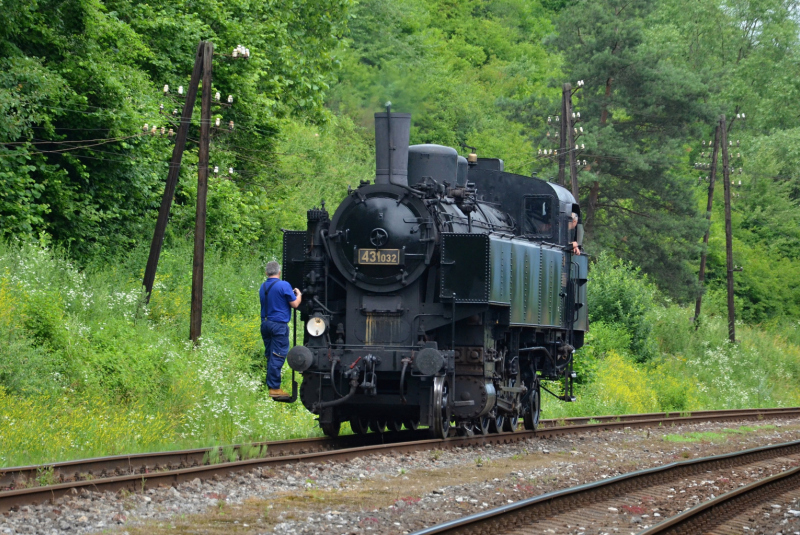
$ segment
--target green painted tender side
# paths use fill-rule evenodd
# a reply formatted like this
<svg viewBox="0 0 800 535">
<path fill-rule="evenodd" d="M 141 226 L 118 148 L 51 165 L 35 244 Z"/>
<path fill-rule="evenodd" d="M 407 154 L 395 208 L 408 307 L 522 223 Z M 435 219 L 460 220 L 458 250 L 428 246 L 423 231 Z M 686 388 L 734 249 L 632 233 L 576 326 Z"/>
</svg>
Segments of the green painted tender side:
<svg viewBox="0 0 800 535">
<path fill-rule="evenodd" d="M 471 303 L 510 307 L 510 324 L 515 326 L 567 328 L 566 303 L 568 274 L 574 289 L 575 299 L 578 307 L 573 316 L 575 330 L 584 330 L 588 328 L 586 300 L 587 257 L 565 254 L 559 247 L 496 235 L 476 234 L 442 233 L 440 295 L 447 300 L 455 291 L 457 303 Z"/>
</svg>

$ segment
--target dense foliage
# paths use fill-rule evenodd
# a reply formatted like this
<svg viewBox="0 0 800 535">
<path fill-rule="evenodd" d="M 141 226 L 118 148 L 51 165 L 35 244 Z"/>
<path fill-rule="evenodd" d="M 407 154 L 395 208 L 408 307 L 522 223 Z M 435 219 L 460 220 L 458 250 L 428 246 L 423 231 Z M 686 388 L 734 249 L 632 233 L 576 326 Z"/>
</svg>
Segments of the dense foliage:
<svg viewBox="0 0 800 535">
<path fill-rule="evenodd" d="M 222 168 L 248 169 L 245 177 L 262 185 L 280 118 L 292 113 L 313 119 L 321 118 L 328 73 L 334 66 L 348 0 L 268 2 L 226 1 L 181 2 L 170 0 L 144 2 L 133 0 L 5 0 L 0 11 L 0 109 L 3 119 L 0 134 L 0 230 L 5 236 L 33 236 L 45 231 L 81 258 L 100 253 L 114 253 L 144 238 L 152 228 L 152 211 L 158 206 L 171 150 L 169 140 L 142 134 L 143 124 L 171 128 L 172 110 L 183 106 L 177 88 L 188 83 L 198 42 L 203 38 L 215 42 L 217 53 L 226 54 L 243 42 L 253 53 L 248 61 L 232 61 L 223 55 L 215 56 L 213 88 L 225 95 L 234 94 L 234 108 L 214 110 L 224 121 L 235 120 L 235 132 L 215 139 L 212 163 Z M 184 182 L 192 182 L 192 155 L 185 159 Z M 245 181 L 233 195 L 235 202 L 243 196 L 250 184 Z M 166 96 L 160 92 L 165 83 L 174 89 Z M 197 139 L 196 127 L 189 136 Z"/>
</svg>

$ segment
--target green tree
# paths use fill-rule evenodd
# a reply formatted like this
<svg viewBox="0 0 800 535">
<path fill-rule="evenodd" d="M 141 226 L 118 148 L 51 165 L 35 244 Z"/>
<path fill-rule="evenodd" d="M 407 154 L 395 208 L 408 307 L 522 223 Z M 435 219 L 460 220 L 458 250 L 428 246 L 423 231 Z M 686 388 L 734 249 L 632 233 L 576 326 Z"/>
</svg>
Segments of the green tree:
<svg viewBox="0 0 800 535">
<path fill-rule="evenodd" d="M 686 172 L 685 139 L 699 132 L 697 125 L 713 118 L 707 103 L 708 90 L 702 79 L 682 62 L 674 59 L 675 47 L 667 46 L 670 40 L 656 39 L 666 29 L 656 24 L 653 2 L 642 0 L 579 1 L 560 12 L 556 20 L 557 33 L 552 43 L 563 55 L 563 69 L 567 80 L 584 80 L 586 86 L 576 94 L 576 107 L 582 112 L 580 125 L 588 133 L 580 142 L 585 144 L 587 165 L 579 175 L 580 191 L 588 240 L 593 249 L 611 250 L 620 257 L 634 260 L 671 294 L 684 298 L 694 294 L 693 272 L 690 262 L 695 262 L 699 251 L 697 245 L 703 226 L 695 205 L 693 178 Z"/>
<path fill-rule="evenodd" d="M 0 68 L 0 110 L 5 118 L 0 129 L 0 222 L 2 235 L 34 235 L 44 230 L 80 257 L 119 250 L 146 238 L 152 230 L 152 219 L 162 191 L 172 146 L 167 139 L 142 134 L 142 125 L 170 128 L 171 110 L 182 107 L 181 98 L 162 95 L 161 86 L 187 85 L 198 40 L 209 39 L 216 44 L 214 89 L 235 96 L 235 106 L 220 113 L 226 121 L 234 120 L 235 132 L 214 140 L 214 162 L 243 171 L 233 178 L 248 177 L 235 187 L 247 190 L 268 166 L 280 119 L 292 114 L 318 121 L 326 116 L 323 105 L 327 76 L 335 64 L 350 0 L 299 1 L 250 3 L 243 0 L 190 4 L 173 0 L 142 1 L 134 0 L 5 0 L 0 15 Z M 229 61 L 224 55 L 240 43 L 251 49 L 252 57 L 246 61 Z M 189 139 L 197 139 L 197 111 Z M 188 182 L 193 170 L 187 164 L 182 183 Z M 179 190 L 177 202 L 188 198 Z M 192 145 L 186 162 L 191 164 Z"/>
</svg>

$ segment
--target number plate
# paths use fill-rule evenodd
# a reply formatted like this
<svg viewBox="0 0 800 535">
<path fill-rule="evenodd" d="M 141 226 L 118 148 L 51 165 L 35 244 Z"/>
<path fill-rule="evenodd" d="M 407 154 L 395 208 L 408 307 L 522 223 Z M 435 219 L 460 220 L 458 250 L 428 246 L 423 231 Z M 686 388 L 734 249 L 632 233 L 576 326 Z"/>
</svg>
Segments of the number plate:
<svg viewBox="0 0 800 535">
<path fill-rule="evenodd" d="M 399 265 L 400 261 L 400 251 L 397 249 L 358 249 L 357 254 L 358 264 L 363 265 Z"/>
</svg>

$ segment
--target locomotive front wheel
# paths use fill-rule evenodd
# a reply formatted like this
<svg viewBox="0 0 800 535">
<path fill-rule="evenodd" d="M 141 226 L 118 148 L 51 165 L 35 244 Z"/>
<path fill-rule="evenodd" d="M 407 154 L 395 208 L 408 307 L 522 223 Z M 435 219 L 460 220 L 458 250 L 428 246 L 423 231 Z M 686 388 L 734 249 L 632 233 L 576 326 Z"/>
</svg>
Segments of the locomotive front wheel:
<svg viewBox="0 0 800 535">
<path fill-rule="evenodd" d="M 513 432 L 517 429 L 519 421 L 519 416 L 515 414 L 514 416 L 507 416 L 504 421 L 503 428 L 502 426 L 503 431 L 509 432 Z"/>
<path fill-rule="evenodd" d="M 529 399 L 528 409 L 524 415 L 523 420 L 525 429 L 535 431 L 538 427 L 540 418 L 540 414 L 541 406 L 540 408 L 541 398 L 539 384 L 537 379 L 530 394 Z"/>
<path fill-rule="evenodd" d="M 502 432 L 505 424 L 505 415 L 499 414 L 493 417 L 489 417 L 489 432 L 494 434 Z"/>
<path fill-rule="evenodd" d="M 329 437 L 334 438 L 338 436 L 340 431 L 341 423 L 337 421 L 335 422 L 320 424 L 320 426 L 324 434 Z"/>
<path fill-rule="evenodd" d="M 434 377 L 433 400 L 433 421 L 430 429 L 433 438 L 443 439 L 447 438 L 450 429 L 451 417 L 451 410 L 449 402 L 449 384 L 444 376 Z"/>
<path fill-rule="evenodd" d="M 478 432 L 482 435 L 487 435 L 490 431 L 490 425 L 491 416 L 484 416 L 479 418 L 476 425 L 476 432 Z"/>
<path fill-rule="evenodd" d="M 368 419 L 361 417 L 355 417 L 350 420 L 350 424 L 352 429 L 355 434 L 360 435 L 365 435 L 368 431 Z"/>
</svg>

